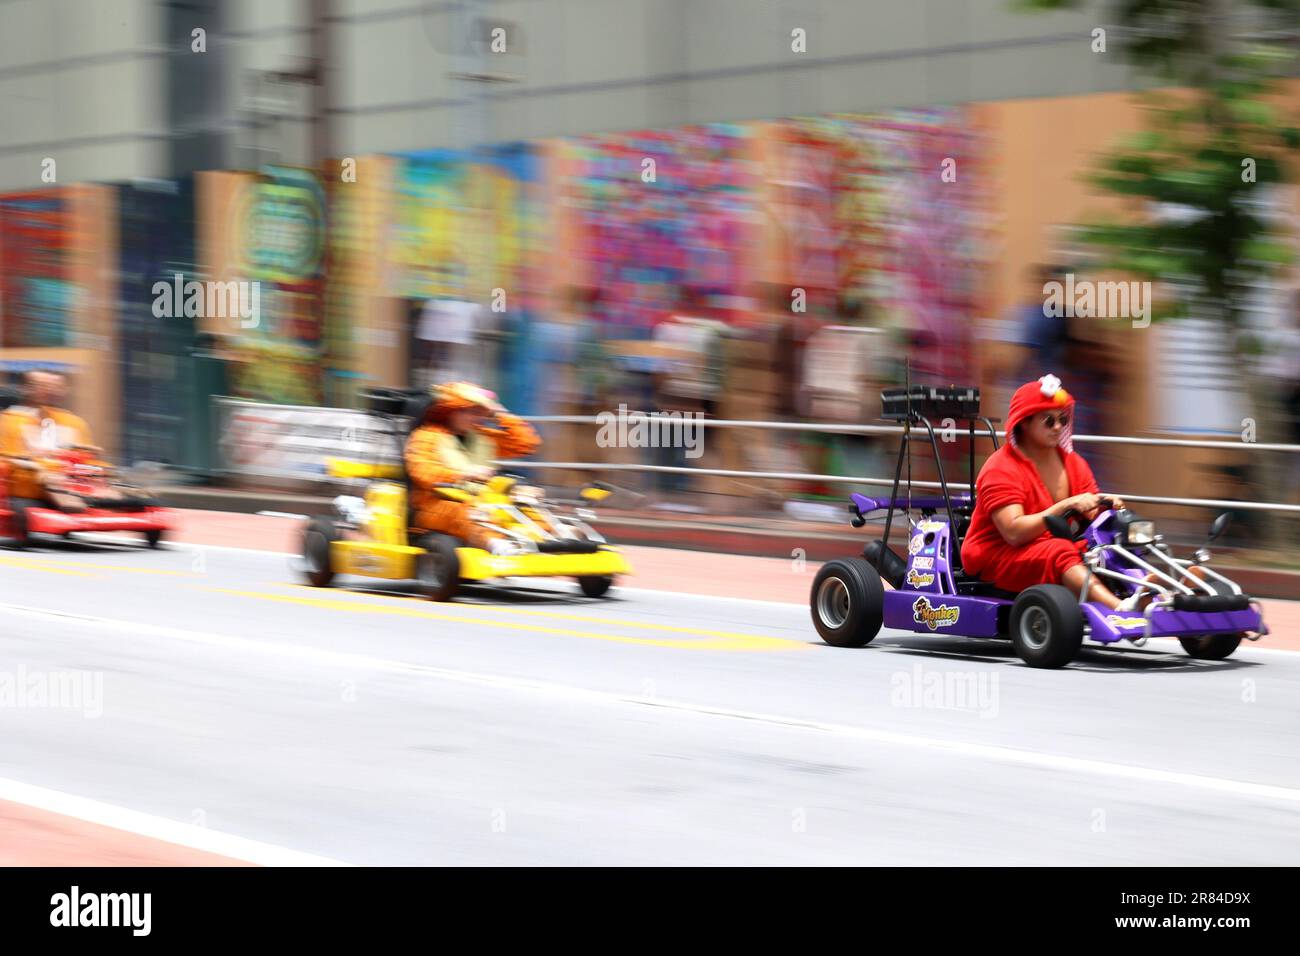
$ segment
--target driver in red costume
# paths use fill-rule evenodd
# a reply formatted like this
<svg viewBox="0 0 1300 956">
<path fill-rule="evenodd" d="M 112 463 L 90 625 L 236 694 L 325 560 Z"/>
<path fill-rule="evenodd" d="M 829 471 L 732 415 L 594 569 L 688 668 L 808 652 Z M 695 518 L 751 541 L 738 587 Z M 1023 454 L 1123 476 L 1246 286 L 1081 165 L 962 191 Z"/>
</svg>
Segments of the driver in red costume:
<svg viewBox="0 0 1300 956">
<path fill-rule="evenodd" d="M 1072 424 L 1075 402 L 1055 375 L 1048 375 L 1019 387 L 1012 397 L 1006 427 L 1008 442 L 989 457 L 976 480 L 976 506 L 961 551 L 962 568 L 1004 590 L 1018 592 L 1038 584 L 1057 583 L 1079 593 L 1087 573 L 1081 557 L 1085 544 L 1051 536 L 1044 519 L 1074 511 L 1090 521 L 1102 510 L 1102 496 L 1089 465 L 1072 447 Z M 1114 610 L 1131 611 L 1139 607 L 1140 592 L 1122 601 L 1094 576 L 1087 598 Z M 1117 496 L 1109 495 L 1116 511 L 1124 505 Z"/>
</svg>

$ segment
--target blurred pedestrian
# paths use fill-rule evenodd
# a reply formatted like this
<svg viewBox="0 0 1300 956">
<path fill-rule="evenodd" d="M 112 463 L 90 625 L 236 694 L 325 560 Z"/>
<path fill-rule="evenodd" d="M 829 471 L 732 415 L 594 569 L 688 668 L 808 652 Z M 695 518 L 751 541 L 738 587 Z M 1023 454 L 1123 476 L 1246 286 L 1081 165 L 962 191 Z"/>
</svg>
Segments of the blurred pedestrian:
<svg viewBox="0 0 1300 956">
<path fill-rule="evenodd" d="M 1042 369 L 1057 370 L 1065 368 L 1064 360 L 1069 338 L 1068 324 L 1065 317 L 1051 316 L 1045 306 L 1047 298 L 1044 288 L 1050 282 L 1065 282 L 1066 268 L 1042 264 L 1030 266 L 1026 273 L 1026 286 L 1022 303 L 1015 307 L 1012 318 L 1015 340 L 1023 349 L 1017 380 L 1030 379 Z"/>
</svg>

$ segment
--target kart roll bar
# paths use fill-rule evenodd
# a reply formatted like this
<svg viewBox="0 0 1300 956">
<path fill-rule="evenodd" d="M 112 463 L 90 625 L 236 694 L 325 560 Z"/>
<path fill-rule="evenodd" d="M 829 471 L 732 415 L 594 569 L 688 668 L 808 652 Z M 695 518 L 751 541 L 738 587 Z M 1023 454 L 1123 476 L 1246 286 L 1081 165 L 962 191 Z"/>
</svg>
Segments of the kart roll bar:
<svg viewBox="0 0 1300 956">
<path fill-rule="evenodd" d="M 892 524 L 893 506 L 898 500 L 898 490 L 901 479 L 903 462 L 909 451 L 909 443 L 915 439 L 912 435 L 912 424 L 924 424 L 933 454 L 945 509 L 947 513 L 955 547 L 952 560 L 953 565 L 960 566 L 960 548 L 961 542 L 958 538 L 958 525 L 953 510 L 952 499 L 946 478 L 934 428 L 928 417 L 910 409 L 904 423 L 904 429 L 901 439 L 891 495 L 891 507 L 887 510 L 883 538 L 887 545 Z M 975 503 L 975 484 L 974 443 L 976 421 L 982 423 L 987 429 L 995 451 L 1001 446 L 992 420 L 988 416 L 980 415 L 968 419 L 968 461 L 970 494 L 969 500 L 972 510 Z M 909 468 L 909 492 L 910 488 L 910 472 Z"/>
</svg>

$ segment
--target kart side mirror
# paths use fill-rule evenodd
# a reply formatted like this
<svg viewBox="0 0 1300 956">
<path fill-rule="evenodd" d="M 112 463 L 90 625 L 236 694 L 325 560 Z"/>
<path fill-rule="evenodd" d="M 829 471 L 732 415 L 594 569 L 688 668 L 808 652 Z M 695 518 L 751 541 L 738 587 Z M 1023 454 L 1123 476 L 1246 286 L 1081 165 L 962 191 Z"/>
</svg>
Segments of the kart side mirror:
<svg viewBox="0 0 1300 956">
<path fill-rule="evenodd" d="M 1049 532 L 1055 537 L 1067 540 L 1074 540 L 1074 535 L 1070 523 L 1066 518 L 1058 515 L 1050 515 L 1044 518 L 1044 522 Z"/>
<path fill-rule="evenodd" d="M 1233 517 L 1232 512 L 1224 512 L 1217 516 L 1211 526 L 1207 543 L 1213 542 L 1224 532 L 1231 522 Z"/>
</svg>

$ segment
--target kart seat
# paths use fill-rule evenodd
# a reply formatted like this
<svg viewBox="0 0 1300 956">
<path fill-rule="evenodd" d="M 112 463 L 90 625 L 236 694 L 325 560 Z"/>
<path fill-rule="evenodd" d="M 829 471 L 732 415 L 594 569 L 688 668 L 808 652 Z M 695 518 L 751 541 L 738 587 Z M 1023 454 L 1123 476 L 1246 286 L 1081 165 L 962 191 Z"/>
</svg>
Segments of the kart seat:
<svg viewBox="0 0 1300 956">
<path fill-rule="evenodd" d="M 954 584 L 958 593 L 963 595 L 1013 600 L 1018 596 L 1016 592 L 1007 591 L 977 577 L 967 573 L 959 567 L 954 567 L 952 571 Z"/>
</svg>

